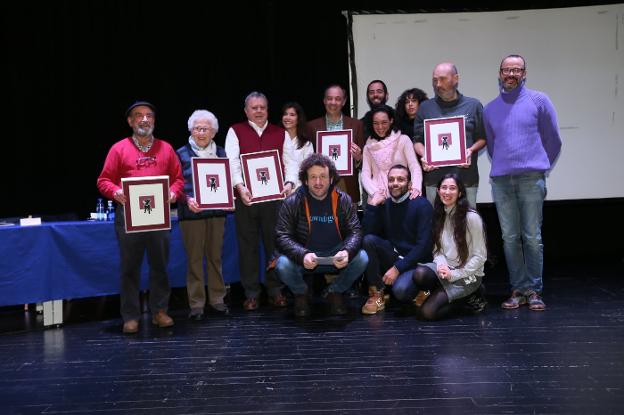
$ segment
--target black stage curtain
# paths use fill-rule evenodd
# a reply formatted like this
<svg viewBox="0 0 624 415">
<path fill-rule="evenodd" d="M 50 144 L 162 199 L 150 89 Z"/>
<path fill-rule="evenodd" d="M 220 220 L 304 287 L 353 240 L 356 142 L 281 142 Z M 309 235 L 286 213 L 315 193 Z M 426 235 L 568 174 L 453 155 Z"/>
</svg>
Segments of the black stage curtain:
<svg viewBox="0 0 624 415">
<path fill-rule="evenodd" d="M 206 1 L 156 2 L 155 1 L 58 1 L 4 5 L 2 15 L 6 102 L 2 126 L 4 146 L 2 168 L 4 203 L 0 204 L 0 218 L 32 214 L 75 212 L 85 218 L 94 208 L 98 195 L 95 182 L 111 144 L 130 134 L 124 115 L 126 109 L 135 99 L 146 99 L 158 106 L 155 136 L 168 140 L 176 149 L 188 140 L 187 120 L 193 109 L 210 109 L 219 118 L 220 128 L 216 141 L 222 145 L 229 125 L 244 119 L 243 100 L 253 90 L 263 91 L 269 98 L 271 122 L 279 123 L 282 103 L 291 100 L 300 101 L 310 118 L 323 114 L 322 97 L 324 85 L 335 82 L 347 86 L 348 79 L 346 22 L 339 9 L 317 6 L 292 8 L 295 4 L 268 2 L 219 4 Z"/>
</svg>

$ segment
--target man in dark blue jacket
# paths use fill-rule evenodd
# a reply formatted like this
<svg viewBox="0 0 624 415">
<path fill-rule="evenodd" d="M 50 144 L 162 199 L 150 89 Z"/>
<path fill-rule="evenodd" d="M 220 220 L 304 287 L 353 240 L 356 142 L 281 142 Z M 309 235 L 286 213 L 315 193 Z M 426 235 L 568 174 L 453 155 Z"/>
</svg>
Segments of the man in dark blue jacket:
<svg viewBox="0 0 624 415">
<path fill-rule="evenodd" d="M 366 274 L 369 287 L 369 297 L 362 309 L 362 314 L 374 314 L 385 309 L 384 285 L 401 285 L 402 281 L 411 279 L 413 269 L 420 263 L 432 261 L 432 206 L 425 198 L 420 196 L 410 200 L 411 176 L 409 169 L 402 165 L 395 165 L 388 171 L 388 189 L 387 194 L 376 193 L 370 197 L 364 218 L 364 234 L 363 247 L 369 258 Z"/>
</svg>

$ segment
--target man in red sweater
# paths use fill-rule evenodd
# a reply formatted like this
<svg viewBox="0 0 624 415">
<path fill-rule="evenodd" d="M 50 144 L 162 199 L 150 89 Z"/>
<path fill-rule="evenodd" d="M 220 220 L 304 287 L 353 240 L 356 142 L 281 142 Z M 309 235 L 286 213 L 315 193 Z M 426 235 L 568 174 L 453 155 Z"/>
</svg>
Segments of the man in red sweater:
<svg viewBox="0 0 624 415">
<path fill-rule="evenodd" d="M 152 323 L 160 327 L 171 327 L 174 323 L 167 313 L 170 293 L 170 288 L 167 267 L 169 256 L 170 231 L 157 231 L 133 233 L 126 233 L 124 221 L 123 206 L 126 200 L 121 184 L 121 178 L 165 175 L 169 176 L 170 190 L 169 202 L 173 203 L 183 195 L 184 182 L 178 157 L 175 151 L 167 142 L 154 138 L 153 133 L 155 121 L 155 108 L 150 102 L 138 101 L 129 107 L 126 113 L 128 123 L 134 134 L 114 144 L 107 155 L 102 171 L 97 181 L 98 190 L 107 198 L 115 200 L 120 205 L 118 213 L 115 218 L 115 228 L 120 249 L 121 274 L 120 311 L 124 321 L 123 333 L 137 333 L 141 314 L 139 298 L 140 280 L 140 269 L 146 250 L 148 255 L 150 286 L 149 306 L 152 313 Z"/>
</svg>

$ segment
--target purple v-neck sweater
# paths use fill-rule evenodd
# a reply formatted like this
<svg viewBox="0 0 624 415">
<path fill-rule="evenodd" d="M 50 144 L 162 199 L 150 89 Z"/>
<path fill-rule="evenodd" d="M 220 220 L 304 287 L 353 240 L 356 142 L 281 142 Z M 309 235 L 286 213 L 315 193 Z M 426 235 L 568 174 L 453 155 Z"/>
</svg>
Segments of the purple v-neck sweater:
<svg viewBox="0 0 624 415">
<path fill-rule="evenodd" d="M 487 147 L 492 163 L 490 177 L 521 174 L 538 171 L 544 172 L 550 170 L 560 151 L 562 143 L 560 138 L 555 109 L 552 103 L 545 93 L 525 88 L 523 84 L 509 92 L 505 92 L 501 87 L 501 94 L 485 106 L 483 114 L 487 140 Z"/>
</svg>

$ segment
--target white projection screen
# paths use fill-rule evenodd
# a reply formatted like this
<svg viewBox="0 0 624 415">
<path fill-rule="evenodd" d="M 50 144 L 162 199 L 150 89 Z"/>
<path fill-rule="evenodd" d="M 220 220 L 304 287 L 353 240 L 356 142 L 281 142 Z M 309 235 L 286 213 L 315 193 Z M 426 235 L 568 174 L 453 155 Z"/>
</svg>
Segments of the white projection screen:
<svg viewBox="0 0 624 415">
<path fill-rule="evenodd" d="M 568 200 L 624 197 L 624 8 L 624 4 L 599 6 L 538 10 L 437 14 L 354 14 L 352 26 L 354 47 L 352 51 L 357 82 L 358 119 L 367 111 L 366 86 L 372 79 L 382 79 L 387 83 L 390 97 L 388 104 L 394 107 L 398 96 L 408 88 L 419 87 L 432 97 L 431 74 L 436 63 L 451 61 L 457 65 L 460 77 L 459 90 L 465 95 L 478 98 L 484 105 L 498 95 L 497 75 L 501 59 L 508 54 L 521 54 L 527 61 L 527 87 L 543 91 L 549 95 L 557 110 L 563 145 L 561 154 L 547 180 L 548 200 Z M 480 184 L 478 202 L 492 202 L 489 180 L 490 162 L 485 148 L 479 155 Z"/>
</svg>

